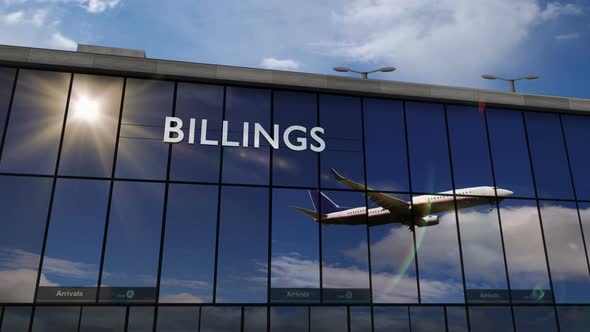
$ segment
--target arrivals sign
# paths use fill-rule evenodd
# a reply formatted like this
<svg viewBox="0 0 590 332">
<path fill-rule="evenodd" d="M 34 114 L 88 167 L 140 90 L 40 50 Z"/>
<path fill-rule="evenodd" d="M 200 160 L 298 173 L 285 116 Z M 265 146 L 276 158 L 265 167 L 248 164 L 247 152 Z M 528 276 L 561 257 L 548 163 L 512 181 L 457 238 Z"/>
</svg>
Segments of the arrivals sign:
<svg viewBox="0 0 590 332">
<path fill-rule="evenodd" d="M 304 151 L 308 149 L 314 152 L 322 152 L 326 146 L 324 139 L 322 137 L 324 133 L 324 129 L 320 127 L 314 127 L 310 129 L 299 125 L 293 125 L 286 128 L 282 131 L 278 124 L 274 124 L 270 134 L 260 123 L 254 123 L 244 122 L 240 125 L 231 124 L 227 121 L 222 121 L 222 128 L 220 137 L 209 136 L 207 129 L 209 124 L 207 119 L 200 119 L 200 132 L 197 134 L 197 120 L 193 118 L 189 119 L 188 126 L 179 117 L 166 117 L 163 142 L 168 143 L 179 143 L 185 141 L 189 144 L 195 144 L 215 146 L 219 145 L 229 147 L 260 148 L 262 141 L 267 143 L 274 149 L 279 149 L 281 140 L 288 149 L 295 151 Z M 241 131 L 241 140 L 230 140 L 229 135 L 229 131 L 234 132 Z M 253 135 L 253 142 L 249 141 Z"/>
</svg>

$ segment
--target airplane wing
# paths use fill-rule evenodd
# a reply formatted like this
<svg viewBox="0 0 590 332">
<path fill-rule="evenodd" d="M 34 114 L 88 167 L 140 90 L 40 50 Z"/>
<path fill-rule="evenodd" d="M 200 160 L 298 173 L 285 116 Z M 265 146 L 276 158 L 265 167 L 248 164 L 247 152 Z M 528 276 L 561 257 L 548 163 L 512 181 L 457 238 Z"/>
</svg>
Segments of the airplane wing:
<svg viewBox="0 0 590 332">
<path fill-rule="evenodd" d="M 388 195 L 383 193 L 372 191 L 372 189 L 361 184 L 350 180 L 345 178 L 339 174 L 336 170 L 332 168 L 331 171 L 333 175 L 338 181 L 351 188 L 356 190 L 363 191 L 367 190 L 367 195 L 372 202 L 399 215 L 403 215 L 410 214 L 410 205 L 409 203 L 394 197 Z"/>
</svg>

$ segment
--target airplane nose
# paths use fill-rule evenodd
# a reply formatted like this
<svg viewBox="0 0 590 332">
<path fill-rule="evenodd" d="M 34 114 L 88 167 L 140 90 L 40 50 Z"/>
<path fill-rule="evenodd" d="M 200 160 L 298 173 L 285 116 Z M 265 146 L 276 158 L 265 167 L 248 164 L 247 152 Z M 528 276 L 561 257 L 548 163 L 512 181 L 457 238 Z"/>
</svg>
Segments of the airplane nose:
<svg viewBox="0 0 590 332">
<path fill-rule="evenodd" d="M 496 190 L 498 191 L 498 195 L 502 197 L 507 197 L 513 195 L 513 192 L 509 190 L 503 189 L 498 189 L 500 190 Z"/>
</svg>

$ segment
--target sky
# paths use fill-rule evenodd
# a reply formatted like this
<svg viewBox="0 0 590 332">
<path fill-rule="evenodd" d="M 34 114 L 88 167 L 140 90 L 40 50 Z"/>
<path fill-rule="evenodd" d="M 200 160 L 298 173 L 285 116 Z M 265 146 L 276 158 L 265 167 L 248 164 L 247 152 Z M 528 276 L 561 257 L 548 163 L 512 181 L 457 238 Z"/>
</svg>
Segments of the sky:
<svg viewBox="0 0 590 332">
<path fill-rule="evenodd" d="M 540 80 L 517 82 L 519 92 L 585 98 L 590 98 L 590 91 L 584 86 L 590 76 L 587 54 L 590 50 L 590 0 L 302 0 L 296 1 L 262 0 L 190 1 L 90 0 L 0 0 L 0 44 L 71 50 L 75 50 L 76 43 L 142 49 L 152 58 L 340 75 L 355 75 L 332 72 L 333 66 L 346 66 L 360 70 L 370 70 L 386 66 L 396 66 L 396 72 L 374 74 L 373 78 L 401 81 L 503 90 L 509 89 L 507 82 L 482 80 L 480 74 L 492 74 L 510 78 L 533 74 L 540 75 Z"/>
</svg>

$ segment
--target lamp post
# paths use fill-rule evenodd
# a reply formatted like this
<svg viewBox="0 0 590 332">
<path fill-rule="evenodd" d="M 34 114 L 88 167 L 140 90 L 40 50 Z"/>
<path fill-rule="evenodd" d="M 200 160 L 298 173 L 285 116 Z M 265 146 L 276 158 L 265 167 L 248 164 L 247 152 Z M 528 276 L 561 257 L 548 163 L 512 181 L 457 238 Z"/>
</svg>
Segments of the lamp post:
<svg viewBox="0 0 590 332">
<path fill-rule="evenodd" d="M 360 74 L 363 79 L 368 79 L 368 74 L 374 73 L 377 72 L 392 72 L 396 70 L 396 68 L 394 67 L 384 67 L 374 70 L 366 72 L 357 71 L 346 67 L 335 67 L 332 69 L 338 72 L 351 72 L 355 73 Z"/>
<path fill-rule="evenodd" d="M 499 77 L 494 75 L 485 74 L 481 76 L 481 77 L 485 79 L 492 80 L 496 80 L 496 79 L 500 80 L 507 81 L 510 83 L 511 92 L 516 92 L 515 87 L 515 81 L 527 79 L 525 80 L 532 80 L 537 79 L 540 77 L 537 75 L 530 75 L 517 78 L 513 79 L 508 79 Z"/>
</svg>

